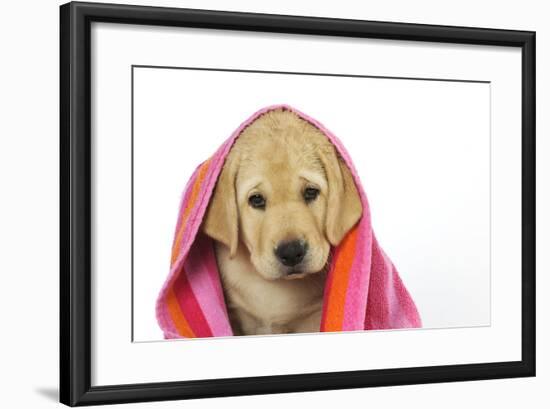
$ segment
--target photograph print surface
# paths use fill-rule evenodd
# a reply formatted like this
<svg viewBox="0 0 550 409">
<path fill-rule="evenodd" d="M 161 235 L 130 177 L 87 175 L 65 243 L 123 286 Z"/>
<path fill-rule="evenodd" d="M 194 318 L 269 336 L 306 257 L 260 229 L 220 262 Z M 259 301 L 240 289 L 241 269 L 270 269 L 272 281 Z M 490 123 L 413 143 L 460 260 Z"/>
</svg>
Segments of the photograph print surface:
<svg viewBox="0 0 550 409">
<path fill-rule="evenodd" d="M 133 221 L 133 342 L 180 338 L 403 329 L 425 329 L 490 326 L 490 86 L 488 82 L 356 76 L 334 74 L 238 71 L 181 67 L 134 66 L 132 89 L 133 129 Z"/>
</svg>

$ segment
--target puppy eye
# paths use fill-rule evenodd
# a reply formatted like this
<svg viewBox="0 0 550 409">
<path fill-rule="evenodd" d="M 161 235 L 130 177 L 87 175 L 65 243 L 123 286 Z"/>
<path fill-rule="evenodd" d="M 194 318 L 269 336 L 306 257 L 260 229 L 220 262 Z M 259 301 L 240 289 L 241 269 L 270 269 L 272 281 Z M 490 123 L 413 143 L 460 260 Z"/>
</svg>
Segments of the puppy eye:
<svg viewBox="0 0 550 409">
<path fill-rule="evenodd" d="M 320 192 L 319 189 L 310 187 L 309 187 L 305 189 L 303 193 L 303 196 L 306 202 L 308 203 L 316 199 L 318 196 Z"/>
<path fill-rule="evenodd" d="M 264 197 L 262 195 L 258 194 L 253 194 L 255 195 L 250 196 L 248 200 L 249 203 L 251 207 L 259 209 L 264 209 L 266 205 L 266 201 Z"/>
</svg>

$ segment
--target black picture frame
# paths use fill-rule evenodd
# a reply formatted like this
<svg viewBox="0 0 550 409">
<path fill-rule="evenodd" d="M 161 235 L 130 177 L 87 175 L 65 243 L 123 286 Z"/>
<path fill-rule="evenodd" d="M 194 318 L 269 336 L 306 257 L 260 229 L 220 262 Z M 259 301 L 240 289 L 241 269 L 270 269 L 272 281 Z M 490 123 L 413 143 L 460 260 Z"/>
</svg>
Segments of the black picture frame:
<svg viewBox="0 0 550 409">
<path fill-rule="evenodd" d="M 412 384 L 535 376 L 535 32 L 336 19 L 138 6 L 73 2 L 60 6 L 60 402 L 71 406 L 130 402 L 258 394 Z M 386 39 L 516 47 L 520 47 L 522 54 L 522 355 L 521 361 L 374 370 L 237 378 L 227 379 L 97 386 L 91 386 L 91 148 L 90 30 L 92 22 L 239 30 L 245 31 Z"/>
</svg>

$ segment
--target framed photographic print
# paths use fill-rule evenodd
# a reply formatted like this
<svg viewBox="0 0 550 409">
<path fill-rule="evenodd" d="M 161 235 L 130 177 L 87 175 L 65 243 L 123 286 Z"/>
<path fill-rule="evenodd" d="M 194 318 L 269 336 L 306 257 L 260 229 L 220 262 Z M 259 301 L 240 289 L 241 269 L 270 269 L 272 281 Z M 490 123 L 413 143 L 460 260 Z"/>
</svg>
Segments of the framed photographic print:
<svg viewBox="0 0 550 409">
<path fill-rule="evenodd" d="M 60 397 L 67 406 L 530 376 L 535 376 L 535 32 L 74 2 L 60 7 L 60 179 L 60 284 Z"/>
</svg>

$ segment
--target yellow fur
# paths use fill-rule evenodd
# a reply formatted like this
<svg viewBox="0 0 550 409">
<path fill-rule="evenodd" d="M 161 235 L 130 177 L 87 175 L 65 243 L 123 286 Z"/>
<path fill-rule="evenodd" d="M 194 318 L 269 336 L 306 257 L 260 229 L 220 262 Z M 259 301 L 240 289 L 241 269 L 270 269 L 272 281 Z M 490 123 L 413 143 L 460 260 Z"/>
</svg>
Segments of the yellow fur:
<svg viewBox="0 0 550 409">
<path fill-rule="evenodd" d="M 217 241 L 216 256 L 233 329 L 238 334 L 255 334 L 299 332 L 315 332 L 319 330 L 326 270 L 331 244 L 335 246 L 359 219 L 363 210 L 351 173 L 339 157 L 334 147 L 317 128 L 290 111 L 279 109 L 264 114 L 245 129 L 236 141 L 227 158 L 217 183 L 203 226 L 204 232 Z M 290 240 L 302 240 L 308 243 L 308 250 L 297 274 L 288 275 L 288 269 L 279 262 L 274 252 L 278 244 Z M 248 199 L 255 194 L 261 194 L 266 200 L 265 209 L 252 208 Z M 317 188 L 320 193 L 316 199 L 307 204 L 303 197 L 305 188 Z"/>
</svg>

